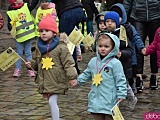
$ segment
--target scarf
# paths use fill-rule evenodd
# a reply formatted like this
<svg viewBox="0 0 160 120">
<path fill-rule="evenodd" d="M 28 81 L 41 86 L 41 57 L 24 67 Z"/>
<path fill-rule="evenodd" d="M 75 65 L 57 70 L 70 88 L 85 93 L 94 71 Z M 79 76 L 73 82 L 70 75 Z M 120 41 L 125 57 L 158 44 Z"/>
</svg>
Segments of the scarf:
<svg viewBox="0 0 160 120">
<path fill-rule="evenodd" d="M 47 53 L 47 48 L 48 43 L 43 41 L 41 38 L 39 38 L 37 44 L 38 47 L 41 53 L 42 54 L 43 54 Z M 52 40 L 51 44 L 50 42 L 49 51 L 48 52 L 50 52 L 52 50 L 58 45 L 59 41 L 59 37 L 57 36 L 55 36 Z"/>
</svg>

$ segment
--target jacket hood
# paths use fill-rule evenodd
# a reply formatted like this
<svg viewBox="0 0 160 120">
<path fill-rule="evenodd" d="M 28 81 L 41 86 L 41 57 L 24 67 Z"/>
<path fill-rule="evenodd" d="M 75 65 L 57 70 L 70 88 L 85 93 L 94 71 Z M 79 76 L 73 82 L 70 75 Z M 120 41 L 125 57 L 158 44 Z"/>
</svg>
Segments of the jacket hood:
<svg viewBox="0 0 160 120">
<path fill-rule="evenodd" d="M 113 57 L 117 56 L 119 50 L 120 42 L 119 38 L 115 35 L 110 33 L 105 32 L 101 32 L 103 33 L 100 33 L 98 37 L 102 35 L 108 35 L 112 40 L 115 44 L 114 48 L 113 48 L 109 54 L 105 57 L 102 59 L 105 61 L 110 58 Z M 97 53 L 97 57 L 100 61 L 100 54 L 98 52 L 98 45 L 95 47 L 97 47 L 96 51 L 97 49 L 96 55 Z"/>
<path fill-rule="evenodd" d="M 126 11 L 123 5 L 124 4 L 118 3 L 115 4 L 110 7 L 110 11 L 114 11 L 113 8 L 114 7 L 119 7 L 117 8 L 121 9 L 122 13 L 122 20 L 120 24 L 123 24 L 127 22 L 127 16 Z M 115 12 L 116 12 L 116 11 L 115 10 Z"/>
<path fill-rule="evenodd" d="M 102 21 L 104 21 L 104 15 L 108 12 L 110 11 L 104 11 L 100 13 L 95 17 L 95 21 L 98 29 L 99 31 L 99 23 Z M 102 18 L 100 17 L 103 16 Z"/>
<path fill-rule="evenodd" d="M 69 39 L 66 33 L 61 33 L 57 36 L 59 36 L 59 41 L 61 41 L 65 43 L 68 43 L 69 41 Z"/>
<path fill-rule="evenodd" d="M 108 11 L 104 11 L 100 13 L 95 17 L 96 24 L 97 22 L 97 21 L 100 16 L 104 16 Z"/>
</svg>

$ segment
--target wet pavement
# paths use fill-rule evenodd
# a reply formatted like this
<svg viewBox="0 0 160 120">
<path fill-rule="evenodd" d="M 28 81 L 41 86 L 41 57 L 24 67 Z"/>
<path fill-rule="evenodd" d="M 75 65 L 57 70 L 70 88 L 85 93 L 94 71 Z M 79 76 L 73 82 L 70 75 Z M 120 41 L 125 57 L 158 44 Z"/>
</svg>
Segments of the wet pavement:
<svg viewBox="0 0 160 120">
<path fill-rule="evenodd" d="M 4 72 L 0 70 L 0 120 L 51 120 L 51 117 L 47 99 L 44 99 L 37 91 L 36 85 L 33 78 L 28 77 L 26 68 L 23 63 L 21 77 L 17 78 L 12 77 L 14 70 L 14 65 L 5 71 Z M 60 114 L 61 120 L 93 120 L 92 116 L 87 111 L 87 95 L 90 89 L 90 81 L 83 86 L 72 88 L 70 88 L 67 95 L 60 95 L 58 98 L 58 103 L 60 110 Z M 149 57 L 145 57 L 145 61 L 144 72 L 148 77 L 144 81 L 144 90 L 142 93 L 136 94 L 138 101 L 134 111 L 127 111 L 126 108 L 128 102 L 126 99 L 120 106 L 122 114 L 125 118 L 125 120 L 143 120 L 142 115 L 146 112 L 159 112 L 160 116 L 160 89 L 156 90 L 150 90 L 149 87 L 150 70 L 149 61 Z M 6 49 L 10 46 L 14 48 L 14 43 L 10 36 L 5 24 L 4 28 L 0 32 L 0 53 Z M 83 53 L 83 61 L 78 63 L 80 70 L 83 71 L 87 66 L 88 61 L 94 56 L 94 53 L 90 52 Z M 157 78 L 159 81 L 159 87 L 160 85 L 160 71 L 157 76 Z M 0 11 L 5 15 L 5 11 Z M 159 120 L 158 119 L 152 119 L 154 120 Z"/>
</svg>

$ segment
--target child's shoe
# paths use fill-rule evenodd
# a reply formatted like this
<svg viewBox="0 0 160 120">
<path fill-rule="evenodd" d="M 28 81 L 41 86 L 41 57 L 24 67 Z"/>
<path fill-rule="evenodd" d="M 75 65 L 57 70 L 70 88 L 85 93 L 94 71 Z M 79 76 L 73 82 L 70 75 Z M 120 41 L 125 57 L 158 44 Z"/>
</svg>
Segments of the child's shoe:
<svg viewBox="0 0 160 120">
<path fill-rule="evenodd" d="M 143 85 L 143 81 L 139 78 L 141 77 L 137 77 L 136 80 L 136 85 L 137 93 L 139 93 L 143 91 L 144 86 Z"/>
<path fill-rule="evenodd" d="M 28 70 L 28 75 L 31 77 L 35 77 L 35 74 L 33 70 Z"/>
<path fill-rule="evenodd" d="M 14 77 L 19 77 L 20 75 L 20 70 L 19 69 L 15 69 L 13 76 Z"/>
<path fill-rule="evenodd" d="M 158 84 L 156 79 L 156 75 L 151 75 L 150 82 L 150 89 L 152 90 L 154 90 L 158 89 Z"/>
<path fill-rule="evenodd" d="M 128 110 L 132 110 L 130 111 L 134 110 L 136 103 L 137 105 L 137 100 L 138 102 L 136 95 L 133 100 L 131 100 L 133 99 L 129 100 L 128 106 Z"/>
</svg>

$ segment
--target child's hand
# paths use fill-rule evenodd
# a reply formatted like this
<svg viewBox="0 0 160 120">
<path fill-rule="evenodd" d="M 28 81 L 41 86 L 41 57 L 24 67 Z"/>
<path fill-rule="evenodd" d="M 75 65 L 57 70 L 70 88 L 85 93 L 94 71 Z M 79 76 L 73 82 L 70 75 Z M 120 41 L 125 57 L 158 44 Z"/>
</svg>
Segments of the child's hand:
<svg viewBox="0 0 160 120">
<path fill-rule="evenodd" d="M 25 64 L 27 68 L 31 68 L 31 62 L 29 61 L 25 63 Z"/>
<path fill-rule="evenodd" d="M 117 55 L 118 58 L 120 58 L 122 54 L 120 51 L 119 51 Z"/>
<path fill-rule="evenodd" d="M 119 103 L 123 101 L 123 99 L 122 98 L 118 98 L 118 101 Z"/>
<path fill-rule="evenodd" d="M 144 56 L 146 53 L 146 48 L 143 48 L 141 52 Z"/>
<path fill-rule="evenodd" d="M 89 47 L 88 45 L 88 50 L 92 52 L 94 52 L 91 45 Z"/>
<path fill-rule="evenodd" d="M 74 80 L 70 80 L 69 82 L 72 87 L 74 87 L 78 85 L 78 81 L 76 79 Z"/>
<path fill-rule="evenodd" d="M 77 61 L 80 62 L 82 61 L 82 55 L 77 55 Z"/>
</svg>

